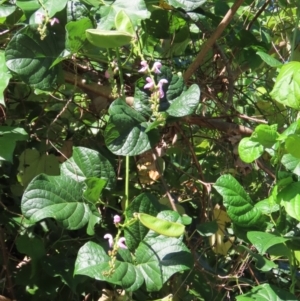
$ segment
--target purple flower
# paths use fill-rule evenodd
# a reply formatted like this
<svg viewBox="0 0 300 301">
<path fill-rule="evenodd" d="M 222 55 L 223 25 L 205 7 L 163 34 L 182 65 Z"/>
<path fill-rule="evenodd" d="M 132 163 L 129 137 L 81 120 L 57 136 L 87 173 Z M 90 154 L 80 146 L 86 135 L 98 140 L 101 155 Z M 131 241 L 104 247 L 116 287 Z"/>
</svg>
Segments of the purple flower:
<svg viewBox="0 0 300 301">
<path fill-rule="evenodd" d="M 55 23 L 59 24 L 59 19 L 55 18 L 51 18 L 53 19 L 50 19 L 50 24 L 52 27 Z"/>
<path fill-rule="evenodd" d="M 105 234 L 104 237 L 104 239 L 108 239 L 109 247 L 112 248 L 113 246 L 113 241 L 114 243 L 113 238 L 114 237 L 110 234 Z"/>
<path fill-rule="evenodd" d="M 145 61 L 141 61 L 141 63 L 140 63 L 142 67 L 139 71 L 138 69 L 138 72 L 142 72 L 143 73 L 147 71 L 148 69 L 148 63 Z"/>
<path fill-rule="evenodd" d="M 158 74 L 162 72 L 159 70 L 162 66 L 163 65 L 159 62 L 155 62 L 153 65 L 152 69 L 150 70 L 154 71 L 154 73 Z"/>
<path fill-rule="evenodd" d="M 109 70 L 106 70 L 104 75 L 105 77 L 105 78 L 109 79 L 110 78 L 110 74 Z"/>
<path fill-rule="evenodd" d="M 46 16 L 42 13 L 38 11 L 38 12 L 35 13 L 35 22 L 38 24 L 42 23 L 44 21 L 45 17 Z"/>
<path fill-rule="evenodd" d="M 118 215 L 116 215 L 113 217 L 113 221 L 115 225 L 116 224 L 120 223 L 121 219 L 122 218 Z"/>
<path fill-rule="evenodd" d="M 163 98 L 164 97 L 163 84 L 165 84 L 169 82 L 165 79 L 161 79 L 158 84 L 157 87 L 158 85 L 159 90 L 159 94 L 160 98 Z"/>
<path fill-rule="evenodd" d="M 124 238 L 126 237 L 121 237 L 118 241 L 118 243 L 117 243 L 120 248 L 127 249 L 127 247 L 124 243 L 126 239 Z"/>
<path fill-rule="evenodd" d="M 147 83 L 148 82 L 144 87 L 144 89 L 152 89 L 153 88 L 155 84 L 152 78 L 148 77 L 146 79 Z"/>
</svg>

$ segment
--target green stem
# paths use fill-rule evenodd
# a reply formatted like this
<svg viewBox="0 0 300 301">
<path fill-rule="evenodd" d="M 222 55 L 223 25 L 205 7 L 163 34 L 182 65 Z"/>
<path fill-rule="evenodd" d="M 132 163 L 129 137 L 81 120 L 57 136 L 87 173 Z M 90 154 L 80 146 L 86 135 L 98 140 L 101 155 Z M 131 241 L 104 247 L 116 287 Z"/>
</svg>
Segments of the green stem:
<svg viewBox="0 0 300 301">
<path fill-rule="evenodd" d="M 122 65 L 120 57 L 120 54 L 118 48 L 115 48 L 116 52 L 118 65 L 119 71 L 119 75 L 121 87 L 120 86 L 121 95 L 121 99 L 122 97 L 125 101 L 124 85 L 124 82 L 122 70 Z"/>
<path fill-rule="evenodd" d="M 125 208 L 126 210 L 129 204 L 129 156 L 126 156 L 126 162 L 125 169 L 126 167 L 125 176 Z"/>
<path fill-rule="evenodd" d="M 294 60 L 294 56 L 295 48 L 299 45 L 295 45 L 296 43 L 296 38 L 298 33 L 298 29 L 300 17 L 300 7 L 298 7 L 297 17 L 295 26 L 294 30 L 292 43 L 291 48 L 291 57 L 290 61 L 293 61 Z"/>
</svg>

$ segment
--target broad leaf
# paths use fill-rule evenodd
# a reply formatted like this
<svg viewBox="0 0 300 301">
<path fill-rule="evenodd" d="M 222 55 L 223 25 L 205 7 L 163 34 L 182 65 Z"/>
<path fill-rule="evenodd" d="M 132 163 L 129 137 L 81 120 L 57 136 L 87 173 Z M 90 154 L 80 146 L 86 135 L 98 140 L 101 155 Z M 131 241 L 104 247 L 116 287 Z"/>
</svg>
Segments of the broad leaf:
<svg viewBox="0 0 300 301">
<path fill-rule="evenodd" d="M 45 0 L 42 2 L 44 7 L 41 7 L 38 11 L 44 14 L 45 14 L 45 12 L 44 8 L 46 9 L 48 14 L 50 18 L 52 17 L 58 12 L 62 10 L 63 10 L 66 5 L 68 1 L 69 0 Z"/>
<path fill-rule="evenodd" d="M 250 231 L 247 233 L 247 237 L 250 241 L 256 248 L 261 255 L 265 254 L 269 248 L 273 246 L 284 242 L 289 240 L 283 237 L 274 235 L 274 234 L 256 231 Z"/>
<path fill-rule="evenodd" d="M 83 202 L 82 195 L 83 184 L 76 181 L 69 177 L 63 176 L 49 176 L 42 174 L 32 180 L 24 192 L 21 203 L 22 212 L 26 218 L 33 222 L 37 222 L 46 218 L 53 218 L 62 224 L 64 228 L 71 230 L 79 229 L 86 225 L 89 219 L 91 213 L 88 204 Z"/>
<path fill-rule="evenodd" d="M 286 154 L 282 156 L 281 162 L 287 169 L 291 171 L 295 174 L 299 176 L 300 176 L 300 159 L 295 157 L 290 154 Z"/>
<path fill-rule="evenodd" d="M 21 183 L 24 187 L 28 187 L 27 186 L 33 178 L 42 173 L 49 175 L 59 175 L 60 171 L 59 168 L 59 163 L 56 157 L 52 154 L 48 155 L 49 154 L 41 154 L 35 149 L 25 149 L 19 157 L 19 165 L 18 169 L 19 173 L 18 176 Z"/>
<path fill-rule="evenodd" d="M 29 25 L 16 33 L 7 45 L 5 53 L 6 55 L 6 66 L 12 71 L 18 74 L 21 79 L 26 83 L 41 90 L 47 90 L 54 86 L 60 79 L 61 68 L 57 65 L 52 68 L 50 68 L 52 64 L 63 49 L 58 42 L 58 35 L 56 35 L 52 32 L 47 32 L 47 36 L 42 41 L 38 31 L 37 30 L 37 25 Z"/>
<path fill-rule="evenodd" d="M 85 181 L 85 183 L 87 187 L 83 194 L 84 198 L 88 201 L 94 204 L 96 204 L 99 200 L 101 193 L 105 186 L 107 182 L 106 180 L 93 177 L 91 178 L 87 178 Z"/>
<path fill-rule="evenodd" d="M 155 217 L 158 213 L 160 208 L 160 204 L 155 196 L 149 193 L 143 193 L 138 196 L 130 203 L 125 212 L 126 219 L 127 221 L 133 218 L 133 214 L 136 212 L 149 214 Z M 148 228 L 142 225 L 140 221 L 138 221 L 123 230 L 124 232 L 126 240 L 126 244 L 130 251 L 134 251 L 138 246 L 141 241 L 142 241 L 149 230 Z"/>
<path fill-rule="evenodd" d="M 144 117 L 131 108 L 121 99 L 116 99 L 112 104 L 109 110 L 110 118 L 105 130 L 105 140 L 106 144 L 110 151 L 117 155 L 121 155 L 125 156 L 127 155 L 131 156 L 140 154 L 150 149 L 151 145 L 148 133 L 145 132 L 148 126 Z"/>
<path fill-rule="evenodd" d="M 287 137 L 285 141 L 285 147 L 287 151 L 288 152 L 294 157 L 300 159 L 300 151 L 299 153 L 300 145 L 300 135 L 298 134 L 292 134 Z"/>
<path fill-rule="evenodd" d="M 207 1 L 205 0 L 169 0 L 168 3 L 170 5 L 171 5 L 176 8 L 180 8 L 185 10 L 186 11 L 192 11 L 194 10 L 205 3 Z"/>
<path fill-rule="evenodd" d="M 246 137 L 248 138 L 243 138 L 240 142 L 238 148 L 239 155 L 241 159 L 242 160 L 247 163 L 251 163 L 252 162 L 261 156 L 264 150 L 264 147 L 256 140 L 252 138 Z"/>
<path fill-rule="evenodd" d="M 300 182 L 293 182 L 280 191 L 277 197 L 278 199 L 281 203 L 281 205 L 285 207 L 286 212 L 291 216 L 299 221 L 300 221 Z"/>
<path fill-rule="evenodd" d="M 253 206 L 252 201 L 241 185 L 237 181 L 237 180 L 230 175 L 223 175 L 218 179 L 214 185 L 214 187 L 223 198 L 223 203 L 232 222 L 242 227 L 251 227 L 255 226 L 258 227 L 263 226 L 262 223 L 263 219 L 261 213 L 257 208 Z"/>
<path fill-rule="evenodd" d="M 208 222 L 197 225 L 197 230 L 200 235 L 206 237 L 212 236 L 214 234 L 218 231 L 218 223 L 215 221 L 210 221 L 212 222 Z"/>
<path fill-rule="evenodd" d="M 262 145 L 267 148 L 271 148 L 276 142 L 276 140 L 279 135 L 277 132 L 277 125 L 271 125 L 271 126 L 262 124 L 256 127 L 255 130 L 251 136 L 251 139 L 256 141 L 260 143 Z"/>
<path fill-rule="evenodd" d="M 294 295 L 289 292 L 272 285 L 268 284 L 262 284 L 251 289 L 251 291 L 243 295 L 235 297 L 237 301 L 272 301 L 294 301 L 299 300 Z"/>
<path fill-rule="evenodd" d="M 112 164 L 102 155 L 96 151 L 87 148 L 81 147 L 74 147 L 72 157 L 62 164 L 61 169 L 61 174 L 71 177 L 75 180 L 80 182 L 83 181 L 87 178 L 94 178 L 92 177 L 101 178 L 107 180 L 106 188 L 112 189 L 115 185 L 116 181 L 116 176 Z"/>
<path fill-rule="evenodd" d="M 0 126 L 0 161 L 4 160 L 12 163 L 13 161 L 13 154 L 15 147 L 17 141 L 22 141 L 27 140 L 28 136 L 27 132 L 22 128 L 6 126 Z"/>
<path fill-rule="evenodd" d="M 186 116 L 192 114 L 195 110 L 199 103 L 200 97 L 200 90 L 198 86 L 199 85 L 193 84 L 188 90 L 184 92 L 177 98 L 173 100 L 170 106 L 167 111 L 168 114 L 175 117 L 181 117 Z"/>
<path fill-rule="evenodd" d="M 129 1 L 120 0 L 116 0 L 110 5 L 105 5 L 101 6 L 100 11 L 101 19 L 99 25 L 98 23 L 98 28 L 108 30 L 115 26 L 115 17 L 120 10 L 123 10 L 131 20 L 134 26 L 138 25 L 142 19 L 147 19 L 150 15 L 145 4 L 145 1 L 141 0 Z"/>
<path fill-rule="evenodd" d="M 99 245 L 93 242 L 88 242 L 82 247 L 80 249 L 77 256 L 74 273 L 76 275 L 85 275 L 98 280 L 106 281 L 110 283 L 120 285 L 128 291 L 134 291 L 138 289 L 142 284 L 144 280 L 142 275 L 139 270 L 135 268 L 133 264 L 116 260 L 115 263 L 115 268 L 114 272 L 110 275 L 106 275 L 105 272 L 108 272 L 110 269 L 109 261 L 112 259 L 107 254 L 105 250 Z"/>
<path fill-rule="evenodd" d="M 273 98 L 277 101 L 285 105 L 298 110 L 300 109 L 300 62 L 292 61 L 282 66 L 278 75 L 273 89 L 271 93 L 270 93 Z"/>
<path fill-rule="evenodd" d="M 5 63 L 5 59 L 4 52 L 2 51 L 0 51 L 0 72 L 1 76 L 0 87 L 0 105 L 4 106 L 5 108 L 4 92 L 8 84 L 10 79 L 12 76 L 8 70 Z"/>
</svg>

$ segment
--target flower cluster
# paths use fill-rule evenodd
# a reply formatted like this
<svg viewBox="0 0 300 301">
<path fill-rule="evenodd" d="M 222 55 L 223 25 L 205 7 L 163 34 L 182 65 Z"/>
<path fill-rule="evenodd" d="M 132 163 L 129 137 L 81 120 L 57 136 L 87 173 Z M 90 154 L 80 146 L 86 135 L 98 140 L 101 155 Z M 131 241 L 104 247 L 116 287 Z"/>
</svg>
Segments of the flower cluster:
<svg viewBox="0 0 300 301">
<path fill-rule="evenodd" d="M 109 247 L 112 248 L 113 248 L 114 244 L 114 240 L 112 235 L 108 233 L 104 235 L 104 239 L 108 239 Z M 117 242 L 117 246 L 120 248 L 127 249 L 127 246 L 124 244 L 126 239 L 124 238 L 126 237 L 121 237 Z"/>
<path fill-rule="evenodd" d="M 157 74 L 160 74 L 161 73 L 160 69 L 162 66 L 163 65 L 159 62 L 155 62 L 153 65 L 152 69 L 150 71 L 152 71 Z M 149 67 L 148 63 L 145 61 L 141 61 L 141 63 L 140 63 L 142 67 L 138 72 L 145 73 L 149 71 Z"/>
<path fill-rule="evenodd" d="M 38 29 L 37 29 L 40 34 L 42 41 L 46 36 L 46 26 L 49 22 L 51 26 L 55 25 L 56 23 L 59 24 L 59 19 L 55 18 L 49 18 L 49 16 L 40 12 L 36 12 L 35 15 L 35 23 L 39 24 Z"/>
</svg>

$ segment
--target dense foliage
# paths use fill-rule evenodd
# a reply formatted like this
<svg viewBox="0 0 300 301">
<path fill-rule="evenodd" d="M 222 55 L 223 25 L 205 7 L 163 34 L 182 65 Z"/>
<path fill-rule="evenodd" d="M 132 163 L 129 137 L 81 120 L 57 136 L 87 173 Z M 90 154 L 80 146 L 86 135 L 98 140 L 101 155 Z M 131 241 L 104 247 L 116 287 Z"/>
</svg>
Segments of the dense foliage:
<svg viewBox="0 0 300 301">
<path fill-rule="evenodd" d="M 0 252 L 0 300 L 75 300 L 136 300 L 190 301 L 195 300 L 300 300 L 300 118 L 300 61 L 299 2 L 295 0 L 238 0 L 234 2 L 221 0 L 136 0 L 132 1 L 72 0 L 2 0 L 0 6 Z"/>
</svg>

